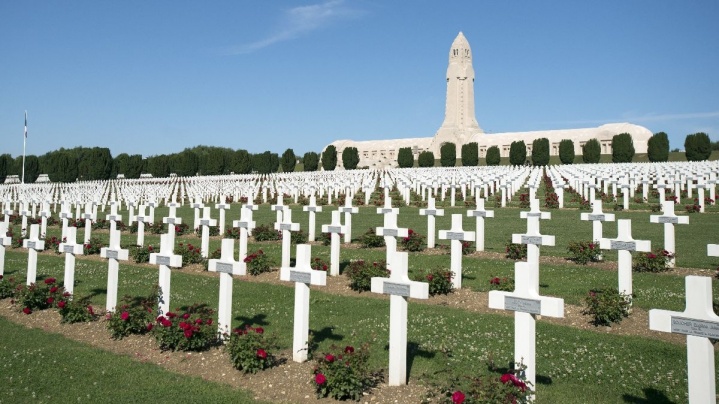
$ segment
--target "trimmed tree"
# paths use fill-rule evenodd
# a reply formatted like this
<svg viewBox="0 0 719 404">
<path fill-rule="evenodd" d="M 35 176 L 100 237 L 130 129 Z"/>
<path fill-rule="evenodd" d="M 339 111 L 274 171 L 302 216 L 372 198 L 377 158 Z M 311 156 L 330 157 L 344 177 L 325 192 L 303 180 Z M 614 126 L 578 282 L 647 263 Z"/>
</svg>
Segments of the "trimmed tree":
<svg viewBox="0 0 719 404">
<path fill-rule="evenodd" d="M 574 144 L 572 140 L 568 139 L 562 139 L 559 144 L 559 157 L 562 164 L 573 164 L 575 157 Z"/>
<path fill-rule="evenodd" d="M 233 157 L 230 164 L 231 170 L 233 172 L 236 174 L 248 174 L 252 172 L 252 158 L 249 152 L 242 149 L 240 149 L 234 152 Z"/>
<path fill-rule="evenodd" d="M 510 148 L 510 153 L 509 157 L 511 165 L 522 165 L 525 163 L 527 155 L 526 146 L 524 141 L 516 141 L 511 143 Z"/>
<path fill-rule="evenodd" d="M 454 167 L 456 164 L 456 144 L 449 142 L 443 144 L 440 148 L 440 163 L 442 167 Z"/>
<path fill-rule="evenodd" d="M 532 153 L 532 164 L 535 166 L 546 166 L 549 161 L 549 140 L 546 138 L 542 138 L 533 140 Z"/>
<path fill-rule="evenodd" d="M 414 166 L 414 156 L 410 147 L 403 147 L 398 150 L 397 161 L 399 168 L 410 168 Z"/>
<path fill-rule="evenodd" d="M 0 157 L 0 183 L 4 183 L 6 176 L 12 174 L 13 168 L 14 160 L 10 154 L 2 154 Z"/>
<path fill-rule="evenodd" d="M 319 157 L 318 153 L 314 152 L 306 152 L 303 157 L 303 161 L 304 171 L 316 171 L 318 167 L 319 161 Z"/>
<path fill-rule="evenodd" d="M 492 146 L 487 149 L 486 158 L 486 165 L 489 166 L 497 166 L 500 164 L 501 160 L 500 150 L 499 150 L 498 146 Z"/>
<path fill-rule="evenodd" d="M 615 163 L 626 163 L 631 162 L 634 156 L 635 152 L 632 139 L 630 133 L 621 133 L 613 136 L 612 141 L 612 161 Z"/>
<path fill-rule="evenodd" d="M 419 154 L 418 159 L 418 166 L 421 167 L 434 167 L 435 161 L 434 154 L 430 151 L 424 151 Z"/>
<path fill-rule="evenodd" d="M 337 165 L 337 153 L 335 145 L 329 145 L 323 152 L 321 157 L 321 161 L 322 167 L 325 171 L 331 171 L 335 169 Z"/>
<path fill-rule="evenodd" d="M 473 142 L 462 145 L 461 150 L 461 154 L 462 166 L 477 166 L 479 163 L 479 151 L 477 142 Z"/>
<path fill-rule="evenodd" d="M 583 151 L 582 158 L 584 163 L 595 164 L 599 162 L 601 153 L 601 150 L 599 142 L 597 139 L 591 139 L 583 146 Z"/>
<path fill-rule="evenodd" d="M 281 155 L 280 163 L 283 172 L 295 172 L 296 161 L 297 159 L 293 149 L 289 148 Z"/>
<path fill-rule="evenodd" d="M 647 151 L 648 155 L 649 162 L 664 162 L 668 161 L 669 153 L 669 143 L 667 134 L 663 132 L 658 132 L 651 137 L 648 142 L 648 147 Z"/>
<path fill-rule="evenodd" d="M 342 155 L 342 159 L 343 165 L 346 170 L 353 170 L 357 168 L 360 159 L 358 149 L 355 147 L 348 147 L 343 150 Z"/>
<path fill-rule="evenodd" d="M 684 145 L 685 149 L 685 153 L 687 161 L 704 161 L 708 159 L 711 154 L 711 142 L 707 134 L 702 132 L 692 134 L 686 136 Z"/>
</svg>

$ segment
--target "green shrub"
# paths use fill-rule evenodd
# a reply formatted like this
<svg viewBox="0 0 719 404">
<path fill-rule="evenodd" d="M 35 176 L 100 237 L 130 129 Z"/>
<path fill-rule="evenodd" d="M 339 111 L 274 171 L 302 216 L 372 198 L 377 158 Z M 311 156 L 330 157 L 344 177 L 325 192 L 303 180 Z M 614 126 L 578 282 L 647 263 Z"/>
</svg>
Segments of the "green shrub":
<svg viewBox="0 0 719 404">
<path fill-rule="evenodd" d="M 343 167 L 347 170 L 352 170 L 356 169 L 359 162 L 360 161 L 358 149 L 355 147 L 346 147 L 342 152 L 342 157 Z"/>
<path fill-rule="evenodd" d="M 423 251 L 426 247 L 426 237 L 416 232 L 409 228 L 408 232 L 408 236 L 400 239 L 400 245 L 403 250 L 412 252 L 416 252 Z"/>
<path fill-rule="evenodd" d="M 151 244 L 147 246 L 134 246 L 130 248 L 129 254 L 135 263 L 148 263 L 149 261 L 150 254 L 154 252 L 154 248 Z"/>
<path fill-rule="evenodd" d="M 490 290 L 495 290 L 513 292 L 515 289 L 514 279 L 509 277 L 491 277 L 489 282 L 490 286 Z"/>
<path fill-rule="evenodd" d="M 368 231 L 359 237 L 359 242 L 363 248 L 371 248 L 384 247 L 385 245 L 384 237 L 376 234 L 375 230 L 369 227 Z"/>
<path fill-rule="evenodd" d="M 386 262 L 382 261 L 369 263 L 363 260 L 354 260 L 345 268 L 344 272 L 350 279 L 350 288 L 355 291 L 362 292 L 371 290 L 371 277 L 389 277 L 389 272 L 386 265 Z"/>
<path fill-rule="evenodd" d="M 521 363 L 515 363 L 511 369 L 498 376 L 494 373 L 499 370 L 491 363 L 489 367 L 493 374 L 469 378 L 451 378 L 449 385 L 439 388 L 439 391 L 429 393 L 433 400 L 441 404 L 474 404 L 478 403 L 489 404 L 526 404 L 532 402 L 533 391 L 531 383 L 526 380 L 525 374 L 526 366 Z"/>
<path fill-rule="evenodd" d="M 186 265 L 202 263 L 203 259 L 201 249 L 189 243 L 185 244 L 180 242 L 174 249 L 174 254 L 182 256 L 182 266 L 186 266 Z"/>
<path fill-rule="evenodd" d="M 542 138 L 533 140 L 532 153 L 532 164 L 535 166 L 546 166 L 549 162 L 550 155 L 549 144 L 549 140 L 546 138 Z"/>
<path fill-rule="evenodd" d="M 230 335 L 226 348 L 233 366 L 238 370 L 248 373 L 256 373 L 274 365 L 276 361 L 270 350 L 278 348 L 275 337 L 265 335 L 263 327 L 252 327 L 248 325 L 247 326 L 234 329 Z"/>
<path fill-rule="evenodd" d="M 350 345 L 340 349 L 336 346 L 331 346 L 329 352 L 318 358 L 313 374 L 313 381 L 318 399 L 329 396 L 337 400 L 351 399 L 358 401 L 363 397 L 363 393 L 373 385 L 374 378 L 370 371 L 368 366 L 370 353 L 368 344 L 363 344 L 360 348 L 356 349 Z"/>
<path fill-rule="evenodd" d="M 97 320 L 100 317 L 95 312 L 90 300 L 90 296 L 72 299 L 69 293 L 65 293 L 63 297 L 57 304 L 58 311 L 62 318 L 61 323 L 70 323 L 89 322 Z"/>
<path fill-rule="evenodd" d="M 22 284 L 13 277 L 6 278 L 2 275 L 0 275 L 0 299 L 3 299 L 13 297 L 16 293 L 18 287 L 22 287 Z"/>
<path fill-rule="evenodd" d="M 151 329 L 153 335 L 158 343 L 161 350 L 201 351 L 207 349 L 217 342 L 217 327 L 213 323 L 214 311 L 203 304 L 196 304 L 191 306 L 181 314 L 177 314 L 173 312 L 168 312 L 163 315 L 156 318 L 155 324 Z"/>
<path fill-rule="evenodd" d="M 219 234 L 219 226 L 208 226 L 208 235 L 211 237 L 218 236 Z M 200 238 L 202 237 L 203 229 L 204 226 L 199 225 L 194 231 L 195 235 Z"/>
<path fill-rule="evenodd" d="M 56 307 L 56 303 L 62 299 L 64 291 L 64 287 L 58 286 L 55 278 L 50 277 L 39 283 L 33 283 L 29 285 L 22 285 L 17 287 L 17 291 L 15 295 L 18 305 L 25 314 L 29 314 L 33 311 L 47 309 L 52 307 Z"/>
<path fill-rule="evenodd" d="M 633 143 L 632 136 L 628 133 L 621 133 L 613 136 L 612 141 L 612 161 L 615 163 L 626 163 L 631 162 L 633 158 L 635 153 L 635 149 Z"/>
<path fill-rule="evenodd" d="M 91 237 L 86 244 L 85 242 L 83 246 L 84 251 L 84 255 L 95 255 L 100 254 L 103 244 L 102 240 L 97 237 Z"/>
<path fill-rule="evenodd" d="M 331 171 L 335 169 L 337 165 L 337 153 L 335 145 L 328 145 L 322 153 L 321 158 L 321 162 L 322 168 L 326 171 Z"/>
<path fill-rule="evenodd" d="M 413 277 L 413 280 L 427 282 L 429 285 L 429 292 L 430 296 L 441 295 L 446 295 L 453 292 L 454 287 L 452 281 L 454 273 L 450 270 L 445 268 L 436 268 Z"/>
<path fill-rule="evenodd" d="M 591 290 L 585 300 L 585 308 L 582 313 L 588 315 L 592 316 L 592 323 L 596 326 L 604 325 L 609 326 L 613 323 L 619 323 L 623 318 L 628 316 L 631 303 L 631 296 L 621 293 L 615 288 L 609 288 L 605 289 L 595 289 Z"/>
<path fill-rule="evenodd" d="M 461 154 L 462 166 L 477 166 L 479 163 L 479 151 L 477 142 L 473 142 L 462 145 L 461 150 Z"/>
<path fill-rule="evenodd" d="M 560 161 L 564 164 L 573 164 L 575 157 L 574 144 L 572 140 L 568 139 L 564 139 L 560 141 L 559 148 L 559 153 Z"/>
<path fill-rule="evenodd" d="M 294 245 L 299 244 L 303 244 L 308 242 L 308 235 L 302 230 L 298 230 L 300 231 L 296 231 L 290 232 L 291 245 L 292 244 Z"/>
<path fill-rule="evenodd" d="M 639 272 L 663 272 L 669 270 L 668 263 L 676 256 L 668 251 L 663 249 L 659 249 L 653 252 L 638 252 L 633 258 L 632 266 L 634 271 Z"/>
<path fill-rule="evenodd" d="M 599 162 L 601 155 L 601 147 L 597 139 L 591 139 L 586 142 L 583 148 L 582 159 L 584 163 L 589 164 L 595 164 Z"/>
<path fill-rule="evenodd" d="M 522 141 L 513 141 L 510 146 L 510 152 L 509 156 L 510 164 L 516 166 L 525 164 L 527 155 L 526 144 Z"/>
<path fill-rule="evenodd" d="M 430 151 L 424 151 L 419 154 L 418 159 L 418 166 L 421 167 L 434 167 L 435 163 L 435 159 L 434 154 Z"/>
<path fill-rule="evenodd" d="M 274 229 L 272 225 L 266 224 L 262 224 L 255 227 L 252 231 L 252 235 L 256 241 L 276 241 L 281 239 L 281 233 Z"/>
<path fill-rule="evenodd" d="M 440 150 L 440 163 L 442 167 L 454 167 L 456 164 L 456 144 L 448 142 L 441 145 Z"/>
<path fill-rule="evenodd" d="M 499 165 L 501 161 L 501 157 L 499 148 L 496 146 L 492 146 L 487 149 L 486 156 L 485 161 L 486 159 L 486 165 L 489 166 L 497 166 Z"/>
<path fill-rule="evenodd" d="M 117 306 L 115 311 L 108 315 L 106 325 L 113 339 L 121 339 L 132 334 L 143 334 L 149 331 L 153 328 L 154 310 L 160 296 L 159 288 L 155 288 L 149 296 L 145 297 L 134 297 L 126 296 L 121 300 L 121 304 Z"/>
<path fill-rule="evenodd" d="M 708 159 L 711 154 L 712 149 L 711 142 L 707 134 L 701 132 L 699 133 L 691 134 L 686 136 L 684 145 L 685 149 L 685 153 L 687 161 L 704 161 Z"/>
<path fill-rule="evenodd" d="M 523 244 L 516 244 L 510 242 L 506 244 L 506 258 L 518 260 L 526 259 L 527 255 L 527 245 Z"/>
<path fill-rule="evenodd" d="M 261 249 L 250 254 L 245 257 L 244 261 L 247 265 L 247 272 L 251 275 L 256 276 L 262 273 L 266 272 L 270 272 L 273 262 Z"/>
<path fill-rule="evenodd" d="M 410 147 L 403 147 L 398 150 L 397 161 L 399 168 L 410 168 L 414 166 L 414 156 Z"/>
<path fill-rule="evenodd" d="M 663 132 L 656 133 L 649 139 L 647 151 L 649 162 L 664 162 L 668 161 L 669 153 L 669 142 L 667 134 Z"/>
<path fill-rule="evenodd" d="M 601 253 L 597 241 L 573 241 L 569 243 L 567 248 L 570 255 L 569 259 L 579 264 L 585 265 L 590 262 L 597 262 Z"/>
</svg>

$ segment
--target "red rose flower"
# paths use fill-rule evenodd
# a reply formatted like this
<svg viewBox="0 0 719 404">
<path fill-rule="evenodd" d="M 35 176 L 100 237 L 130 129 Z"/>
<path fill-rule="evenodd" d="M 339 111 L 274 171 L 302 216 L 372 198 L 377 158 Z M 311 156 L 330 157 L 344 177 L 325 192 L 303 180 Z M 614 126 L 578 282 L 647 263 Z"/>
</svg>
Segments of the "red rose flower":
<svg viewBox="0 0 719 404">
<path fill-rule="evenodd" d="M 655 259 L 656 257 L 656 255 L 652 253 L 649 253 L 648 256 L 649 259 Z"/>
<path fill-rule="evenodd" d="M 202 324 L 203 322 L 204 321 L 200 318 L 198 318 L 195 320 L 195 324 Z"/>
<path fill-rule="evenodd" d="M 31 314 L 32 312 L 32 311 L 29 307 L 25 307 L 24 309 L 23 307 L 23 313 L 27 315 Z"/>
<path fill-rule="evenodd" d="M 90 305 L 87 306 L 88 311 L 91 315 L 95 315 L 93 307 Z"/>
<path fill-rule="evenodd" d="M 189 339 L 190 338 L 192 337 L 193 333 L 192 329 L 186 329 L 184 332 L 184 336 Z"/>
<path fill-rule="evenodd" d="M 58 308 L 63 309 L 65 307 L 66 303 L 65 301 L 61 301 L 59 302 L 58 303 Z"/>
<path fill-rule="evenodd" d="M 153 247 L 151 246 L 152 245 L 148 246 L 148 251 L 152 252 L 153 251 Z"/>
<path fill-rule="evenodd" d="M 152 330 L 154 326 L 153 323 L 148 323 L 146 327 L 146 328 L 148 332 Z"/>
<path fill-rule="evenodd" d="M 44 280 L 45 284 L 52 284 L 56 282 L 56 279 L 54 278 L 48 278 Z"/>
<path fill-rule="evenodd" d="M 328 354 L 325 356 L 325 360 L 326 360 L 331 363 L 334 362 L 335 358 L 332 354 Z"/>
<path fill-rule="evenodd" d="M 120 318 L 124 321 L 127 321 L 129 318 L 129 313 L 127 311 L 123 311 L 121 314 Z"/>
<path fill-rule="evenodd" d="M 452 396 L 452 400 L 453 404 L 462 404 L 465 400 L 465 394 L 460 391 L 455 391 Z"/>
<path fill-rule="evenodd" d="M 176 314 L 172 312 L 168 312 L 167 311 L 166 316 L 171 319 L 176 317 Z"/>
<path fill-rule="evenodd" d="M 51 292 L 49 293 L 53 293 L 57 292 L 58 288 L 57 286 L 52 286 L 54 287 L 51 287 L 49 291 Z"/>
<path fill-rule="evenodd" d="M 184 322 L 180 322 L 179 324 L 179 328 L 185 330 L 190 329 L 191 327 L 188 323 Z"/>
<path fill-rule="evenodd" d="M 52 297 L 50 297 L 46 299 L 48 305 L 49 304 L 53 304 L 54 302 L 54 298 Z"/>
<path fill-rule="evenodd" d="M 206 323 L 207 325 L 211 325 L 213 322 L 213 320 L 211 319 L 207 319 Z"/>
<path fill-rule="evenodd" d="M 265 350 L 260 348 L 261 349 L 258 349 L 256 353 L 257 357 L 261 359 L 265 359 L 267 358 L 267 354 Z"/>
<path fill-rule="evenodd" d="M 346 346 L 344 350 L 345 353 L 350 354 L 354 352 L 354 348 L 351 346 Z"/>
<path fill-rule="evenodd" d="M 168 327 L 172 326 L 172 322 L 170 320 L 164 319 L 161 321 L 161 325 L 164 327 Z"/>
<path fill-rule="evenodd" d="M 327 271 L 328 269 L 327 265 L 325 264 L 323 264 L 322 269 L 323 271 Z"/>
<path fill-rule="evenodd" d="M 503 374 L 500 379 L 501 382 L 505 384 L 511 381 L 511 379 L 512 375 L 508 374 Z"/>
<path fill-rule="evenodd" d="M 258 327 L 253 330 L 258 334 L 262 334 L 264 333 L 264 329 L 262 327 Z"/>
<path fill-rule="evenodd" d="M 188 319 L 190 318 L 190 314 L 188 313 L 184 313 L 186 314 L 183 314 L 182 318 L 184 319 Z"/>
<path fill-rule="evenodd" d="M 315 383 L 318 385 L 322 385 L 326 383 L 326 377 L 321 373 L 319 373 L 315 375 Z"/>
</svg>

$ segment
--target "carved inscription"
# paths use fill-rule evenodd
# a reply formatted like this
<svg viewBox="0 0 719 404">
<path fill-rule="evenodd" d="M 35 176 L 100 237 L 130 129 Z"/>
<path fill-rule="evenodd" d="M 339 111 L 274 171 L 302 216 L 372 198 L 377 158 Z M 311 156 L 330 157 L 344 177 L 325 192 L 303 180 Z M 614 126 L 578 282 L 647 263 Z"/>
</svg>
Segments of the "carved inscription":
<svg viewBox="0 0 719 404">
<path fill-rule="evenodd" d="M 396 229 L 384 229 L 382 236 L 387 236 L 396 237 L 398 233 L 398 230 Z"/>
<path fill-rule="evenodd" d="M 111 259 L 117 259 L 118 257 L 118 251 L 114 250 L 106 250 L 106 258 Z"/>
<path fill-rule="evenodd" d="M 535 314 L 541 314 L 541 301 L 539 300 L 527 299 L 509 296 L 505 296 L 505 309 L 508 310 L 528 313 Z"/>
<path fill-rule="evenodd" d="M 157 256 L 156 260 L 156 264 L 159 265 L 170 265 L 170 257 L 166 256 Z"/>
<path fill-rule="evenodd" d="M 589 214 L 588 217 L 589 220 L 596 221 L 605 221 L 605 215 L 603 214 Z"/>
<path fill-rule="evenodd" d="M 474 210 L 476 211 L 470 211 L 471 215 L 474 217 L 486 217 L 486 211 L 478 211 Z"/>
<path fill-rule="evenodd" d="M 425 215 L 436 215 L 437 213 L 436 209 L 425 209 L 424 212 Z"/>
<path fill-rule="evenodd" d="M 661 216 L 658 218 L 658 222 L 661 223 L 666 223 L 677 224 L 679 218 L 677 217 L 663 216 Z"/>
<path fill-rule="evenodd" d="M 35 249 L 36 247 L 36 242 L 32 241 L 28 241 L 27 244 L 27 248 L 30 249 Z"/>
<path fill-rule="evenodd" d="M 635 251 L 636 249 L 636 243 L 632 241 L 631 242 L 625 241 L 619 241 L 613 240 L 610 244 L 610 249 L 618 250 L 622 250 Z"/>
<path fill-rule="evenodd" d="M 74 254 L 74 246 L 72 245 L 64 245 L 63 252 L 66 253 Z"/>
<path fill-rule="evenodd" d="M 463 240 L 464 236 L 464 233 L 460 232 L 447 232 L 446 235 L 448 240 Z"/>
<path fill-rule="evenodd" d="M 342 231 L 342 230 L 341 226 L 328 226 L 328 232 L 331 233 L 341 233 Z"/>
<path fill-rule="evenodd" d="M 521 244 L 525 244 L 540 245 L 542 244 L 542 237 L 540 236 L 527 236 L 523 235 L 521 238 Z"/>
<path fill-rule="evenodd" d="M 233 272 L 233 265 L 229 263 L 216 262 L 215 268 L 217 272 L 232 274 Z"/>
<path fill-rule="evenodd" d="M 299 282 L 307 284 L 311 284 L 311 274 L 307 272 L 296 271 L 290 270 L 290 278 L 289 276 L 290 281 Z"/>
<path fill-rule="evenodd" d="M 203 226 L 210 226 L 211 224 L 210 225 L 210 220 L 206 219 L 202 219 L 201 221 L 200 219 L 200 225 Z"/>
<path fill-rule="evenodd" d="M 175 224 L 175 218 L 169 217 L 168 218 L 164 218 L 166 219 L 166 223 L 169 224 Z"/>
<path fill-rule="evenodd" d="M 719 323 L 693 319 L 689 319 L 681 317 L 671 317 L 671 332 L 682 334 L 715 339 L 719 339 Z"/>
<path fill-rule="evenodd" d="M 383 287 L 383 293 L 385 294 L 401 296 L 408 297 L 410 294 L 410 285 L 387 282 L 384 282 Z"/>
</svg>

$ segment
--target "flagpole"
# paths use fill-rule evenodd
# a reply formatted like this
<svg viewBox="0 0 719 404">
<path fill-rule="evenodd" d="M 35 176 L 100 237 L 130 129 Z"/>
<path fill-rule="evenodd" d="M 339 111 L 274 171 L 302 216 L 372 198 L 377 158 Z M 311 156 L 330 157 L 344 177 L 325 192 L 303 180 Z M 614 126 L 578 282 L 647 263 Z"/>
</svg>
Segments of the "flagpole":
<svg viewBox="0 0 719 404">
<path fill-rule="evenodd" d="M 25 124 L 24 131 L 23 150 L 23 154 L 22 175 L 22 184 L 24 184 L 25 165 L 26 149 L 27 129 L 27 112 L 25 109 Z"/>
</svg>

